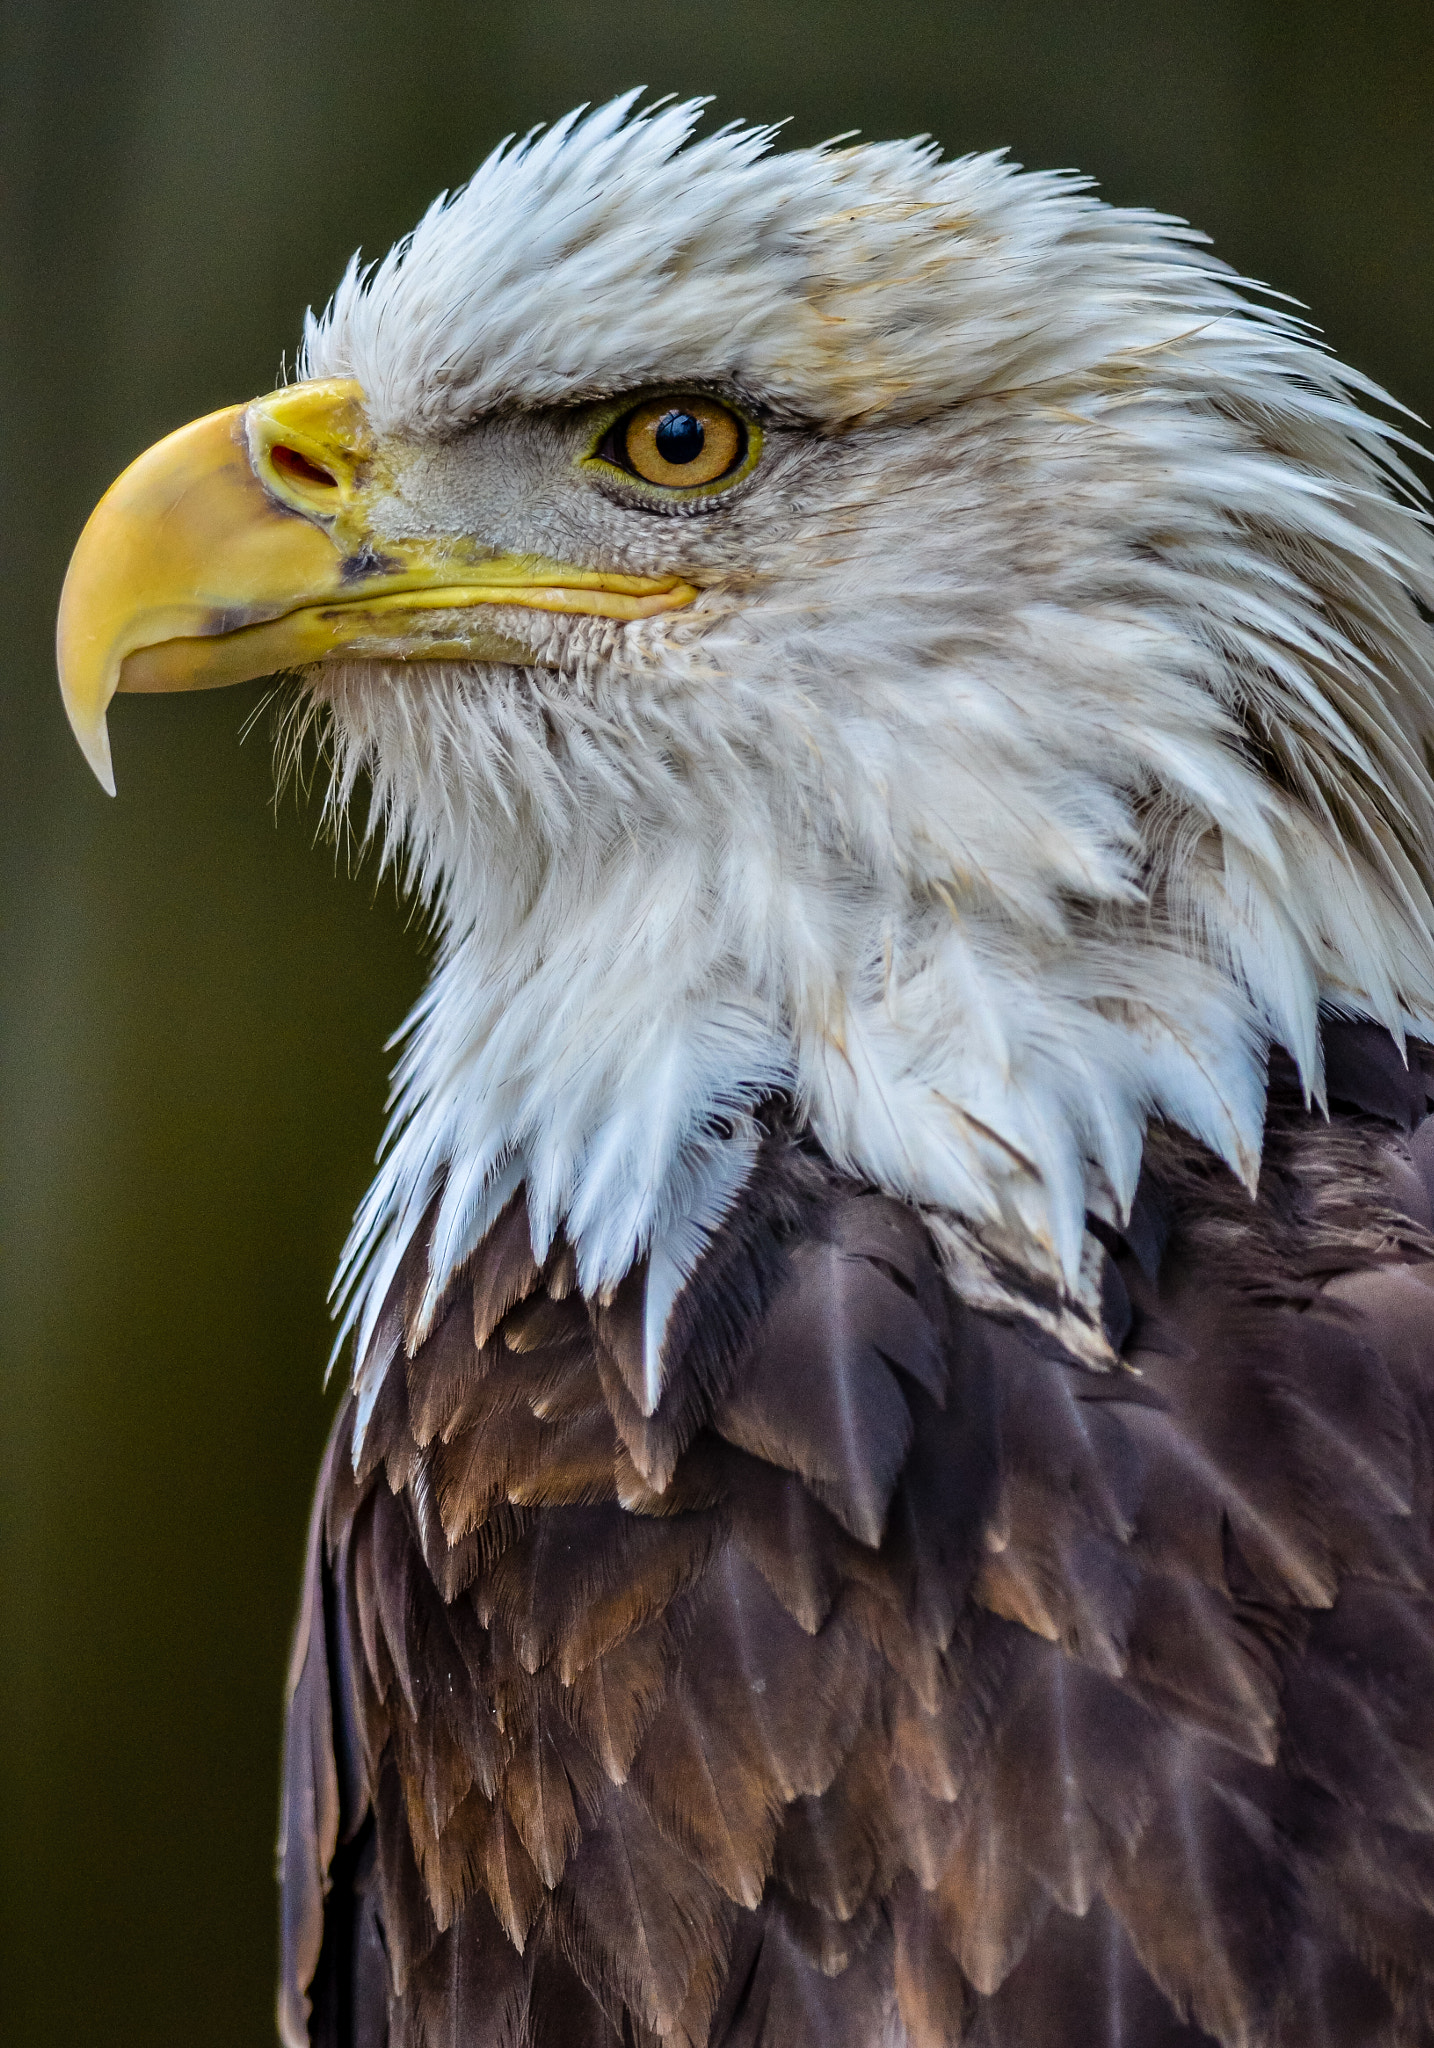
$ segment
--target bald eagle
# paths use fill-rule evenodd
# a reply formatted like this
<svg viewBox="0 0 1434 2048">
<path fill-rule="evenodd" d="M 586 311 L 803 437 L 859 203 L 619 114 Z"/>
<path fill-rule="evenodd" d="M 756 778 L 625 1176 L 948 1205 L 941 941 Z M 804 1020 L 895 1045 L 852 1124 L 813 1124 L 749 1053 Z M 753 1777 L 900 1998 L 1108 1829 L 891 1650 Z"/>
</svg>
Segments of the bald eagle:
<svg viewBox="0 0 1434 2048">
<path fill-rule="evenodd" d="M 121 476 L 80 537 L 61 604 L 58 660 L 74 732 L 112 790 L 105 711 L 115 690 L 190 689 L 296 670 L 288 745 L 320 732 L 336 816 L 367 789 L 369 834 L 432 915 L 438 960 L 398 1064 L 394 1121 L 335 1283 L 353 1371 L 319 1480 L 289 1692 L 282 1825 L 282 2040 L 338 2048 L 1323 2048 L 1434 2042 L 1434 552 L 1403 439 L 1372 387 L 1166 217 L 1101 205 L 1083 181 L 914 143 L 776 151 L 766 128 L 694 134 L 701 108 L 627 98 L 505 146 L 307 324 L 298 382 L 179 430 Z"/>
</svg>

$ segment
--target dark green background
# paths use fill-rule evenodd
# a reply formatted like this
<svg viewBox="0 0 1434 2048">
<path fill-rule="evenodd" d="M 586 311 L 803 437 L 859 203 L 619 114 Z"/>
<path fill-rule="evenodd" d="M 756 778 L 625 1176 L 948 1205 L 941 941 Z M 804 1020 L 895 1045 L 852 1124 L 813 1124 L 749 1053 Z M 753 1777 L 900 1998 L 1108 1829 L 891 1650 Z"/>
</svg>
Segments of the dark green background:
<svg viewBox="0 0 1434 2048">
<path fill-rule="evenodd" d="M 271 387 L 307 301 L 325 296 L 355 243 L 377 253 L 503 134 L 633 83 L 716 94 L 722 116 L 793 116 L 793 139 L 932 130 L 951 151 L 1008 142 L 1026 163 L 1087 167 L 1114 199 L 1167 207 L 1208 227 L 1229 259 L 1308 301 L 1341 350 L 1426 414 L 1434 410 L 1434 4 L 998 4 L 998 0 L 473 4 L 383 0 L 29 0 L 9 12 L 3 74 L 3 628 L 3 1388 L 3 1923 L 0 2030 L 14 2044 L 259 2044 L 271 2039 L 272 1857 L 281 1682 L 309 1488 L 326 1422 L 324 1289 L 380 1130 L 385 1038 L 420 985 L 423 944 L 391 890 L 314 845 L 313 806 L 272 806 L 266 723 L 238 744 L 262 690 L 122 701 L 112 719 L 120 800 L 102 797 L 68 739 L 52 677 L 50 623 L 69 546 L 92 502 L 123 462 L 185 418 Z"/>
</svg>

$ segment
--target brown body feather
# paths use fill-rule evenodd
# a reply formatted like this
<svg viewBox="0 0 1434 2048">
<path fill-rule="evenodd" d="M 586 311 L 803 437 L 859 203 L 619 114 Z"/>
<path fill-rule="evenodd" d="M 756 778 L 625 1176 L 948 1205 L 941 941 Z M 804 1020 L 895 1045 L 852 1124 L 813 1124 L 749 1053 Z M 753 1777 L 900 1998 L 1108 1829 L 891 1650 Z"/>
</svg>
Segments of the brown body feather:
<svg viewBox="0 0 1434 2048">
<path fill-rule="evenodd" d="M 284 1794 L 282 2035 L 291 2048 L 819 2048 L 1186 2048 L 1434 2043 L 1434 1143 L 1425 1076 L 1366 1026 L 1327 1030 L 1332 1120 L 1307 1113 L 1277 1069 L 1257 1202 L 1193 1144 L 1156 1132 L 1129 1229 L 1106 1231 L 1108 1331 L 1123 1368 L 1095 1374 L 1033 1329 L 976 1314 L 950 1294 L 919 1218 L 835 1173 L 775 1117 L 755 1181 L 679 1305 L 674 1360 L 657 1414 L 640 1414 L 640 1273 L 605 1307 L 582 1300 L 562 1249 L 539 1271 L 519 1200 L 472 1259 L 427 1342 L 405 1349 L 423 1251 L 398 1279 L 380 1340 L 392 1355 L 355 1470 L 351 1403 L 340 1413 L 319 1489 L 291 1687 Z"/>
</svg>

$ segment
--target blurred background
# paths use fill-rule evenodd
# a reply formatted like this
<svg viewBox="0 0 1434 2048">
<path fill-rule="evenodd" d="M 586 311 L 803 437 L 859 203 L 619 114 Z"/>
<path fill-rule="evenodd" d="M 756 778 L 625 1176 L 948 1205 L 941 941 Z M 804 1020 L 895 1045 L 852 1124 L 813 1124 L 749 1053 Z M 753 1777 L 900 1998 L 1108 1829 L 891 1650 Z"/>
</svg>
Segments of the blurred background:
<svg viewBox="0 0 1434 2048">
<path fill-rule="evenodd" d="M 120 798 L 104 798 L 67 735 L 52 674 L 52 615 L 69 548 L 94 500 L 122 465 L 170 427 L 273 386 L 308 301 L 324 299 L 356 244 L 377 254 L 502 136 L 633 84 L 716 95 L 719 116 L 791 117 L 791 140 L 932 131 L 952 153 L 1004 143 L 1026 164 L 1085 167 L 1113 200 L 1167 208 L 1206 227 L 1231 262 L 1307 302 L 1339 350 L 1426 416 L 1434 415 L 1434 44 L 1428 0 L 1143 0 L 404 0 L 12 0 L 5 21 L 0 189 L 4 211 L 0 717 L 3 1060 L 0 1350 L 1 2034 L 17 2048 L 259 2044 L 272 2040 L 273 1855 L 282 1683 L 308 1497 L 329 1414 L 325 1288 L 381 1129 L 386 1039 L 424 975 L 423 938 L 389 885 L 315 841 L 316 804 L 273 794 L 267 719 L 241 741 L 264 688 L 122 701 L 111 719 Z"/>
</svg>

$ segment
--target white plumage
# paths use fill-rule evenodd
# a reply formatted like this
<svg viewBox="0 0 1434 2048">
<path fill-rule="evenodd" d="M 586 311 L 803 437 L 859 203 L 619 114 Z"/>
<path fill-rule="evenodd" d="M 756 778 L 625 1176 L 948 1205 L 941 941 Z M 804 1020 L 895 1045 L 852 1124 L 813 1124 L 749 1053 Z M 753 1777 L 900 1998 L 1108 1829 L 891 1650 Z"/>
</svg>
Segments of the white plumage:
<svg viewBox="0 0 1434 2048">
<path fill-rule="evenodd" d="M 1434 603 L 1434 551 L 1393 431 L 1362 408 L 1381 395 L 1228 273 L 1177 222 L 1100 205 L 1074 176 L 1025 174 L 993 155 L 945 164 L 927 142 L 772 153 L 772 130 L 732 128 L 693 142 L 698 103 L 637 114 L 631 97 L 497 152 L 375 269 L 353 267 L 305 339 L 304 375 L 358 377 L 389 473 L 394 532 L 457 529 L 501 547 L 692 578 L 697 604 L 636 624 L 524 614 L 533 666 L 325 666 L 308 683 L 332 724 L 335 808 L 372 777 L 372 832 L 432 910 L 439 963 L 407 1032 L 388 1148 L 340 1276 L 361 1361 L 402 1249 L 436 1198 L 428 1305 L 521 1181 L 540 1257 L 560 1222 L 576 1250 L 583 1289 L 601 1295 L 648 1253 L 648 1400 L 657 1400 L 665 1310 L 747 1170 L 752 1106 L 786 1088 L 837 1166 L 923 1208 L 972 1299 L 1012 1301 L 1096 1354 L 1084 1218 L 1129 1204 L 1149 1118 L 1182 1124 L 1252 1183 L 1259 1168 L 1267 1045 L 1282 1042 L 1319 1098 L 1319 1005 L 1402 1029 L 1434 1023 L 1430 653 L 1419 605 Z M 603 496 L 558 459 L 568 404 L 658 387 L 727 393 L 764 423 L 763 460 L 731 493 L 660 513 Z"/>
</svg>

